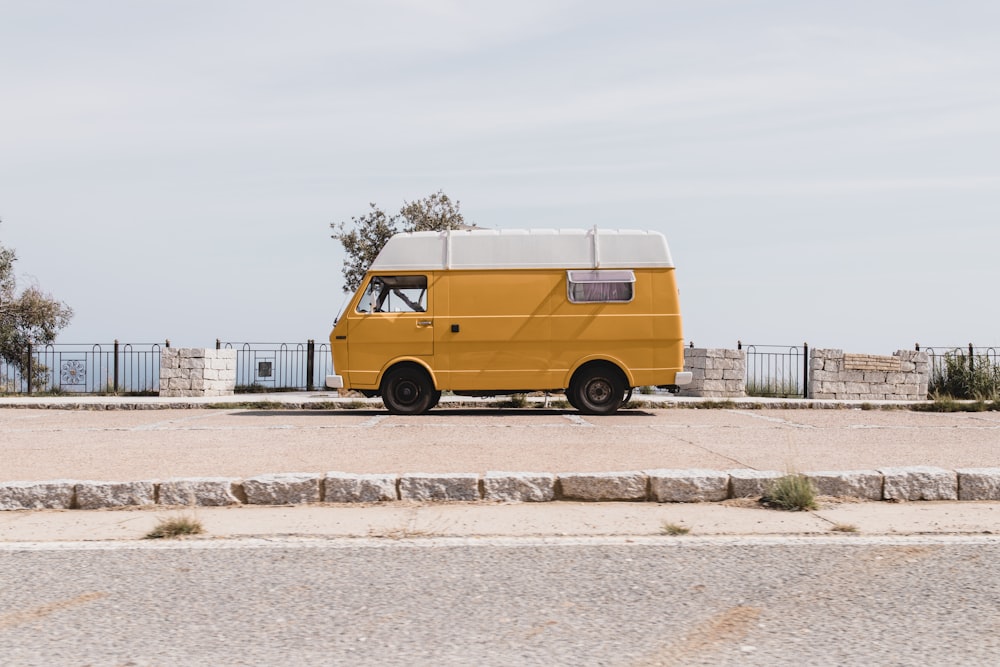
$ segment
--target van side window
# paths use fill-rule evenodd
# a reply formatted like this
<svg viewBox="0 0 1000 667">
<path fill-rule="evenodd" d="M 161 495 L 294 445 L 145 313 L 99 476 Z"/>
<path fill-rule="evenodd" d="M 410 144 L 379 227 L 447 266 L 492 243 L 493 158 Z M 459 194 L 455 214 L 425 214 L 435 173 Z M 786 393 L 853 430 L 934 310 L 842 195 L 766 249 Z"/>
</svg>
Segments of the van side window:
<svg viewBox="0 0 1000 667">
<path fill-rule="evenodd" d="M 373 276 L 369 282 L 357 307 L 357 313 L 402 313 L 425 312 L 427 308 L 427 277 L 422 275 L 405 275 L 403 276 Z"/>
<path fill-rule="evenodd" d="M 633 300 L 635 277 L 634 272 L 630 270 L 572 270 L 567 272 L 568 298 L 572 303 L 629 302 Z"/>
</svg>

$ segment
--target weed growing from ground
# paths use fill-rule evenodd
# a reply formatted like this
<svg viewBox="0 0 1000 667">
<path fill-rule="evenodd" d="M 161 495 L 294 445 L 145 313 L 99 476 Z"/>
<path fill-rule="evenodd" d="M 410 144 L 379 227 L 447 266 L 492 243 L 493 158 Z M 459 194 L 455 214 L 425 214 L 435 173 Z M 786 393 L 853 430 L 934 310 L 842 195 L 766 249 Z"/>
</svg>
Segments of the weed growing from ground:
<svg viewBox="0 0 1000 667">
<path fill-rule="evenodd" d="M 661 527 L 662 534 L 672 536 L 680 536 L 690 534 L 690 528 L 677 524 L 666 522 Z"/>
<path fill-rule="evenodd" d="M 145 539 L 164 539 L 175 538 L 183 536 L 200 534 L 204 532 L 203 526 L 199 520 L 193 517 L 185 516 L 179 516 L 181 517 L 161 518 L 155 528 L 145 535 Z"/>
<path fill-rule="evenodd" d="M 817 508 L 815 489 L 809 479 L 800 474 L 789 474 L 773 482 L 770 487 L 768 492 L 760 501 L 762 505 L 790 511 L 813 510 Z"/>
<path fill-rule="evenodd" d="M 831 531 L 835 532 L 850 533 L 858 533 L 858 527 L 852 524 L 837 523 L 831 527 Z"/>
</svg>

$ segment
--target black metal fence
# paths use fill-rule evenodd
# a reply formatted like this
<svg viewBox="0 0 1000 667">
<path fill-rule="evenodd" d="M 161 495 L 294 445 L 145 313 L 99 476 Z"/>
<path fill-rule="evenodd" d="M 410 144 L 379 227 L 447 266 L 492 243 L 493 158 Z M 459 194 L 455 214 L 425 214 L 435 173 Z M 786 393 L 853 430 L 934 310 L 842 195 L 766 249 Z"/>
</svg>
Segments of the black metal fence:
<svg viewBox="0 0 1000 667">
<path fill-rule="evenodd" d="M 978 347 L 970 343 L 966 346 L 935 346 L 921 347 L 918 343 L 915 350 L 927 352 L 930 368 L 930 393 L 951 396 L 955 398 L 974 398 L 995 397 L 1000 391 L 1000 348 L 992 347 Z"/>
<path fill-rule="evenodd" d="M 115 341 L 110 344 L 77 345 L 71 344 L 54 344 L 27 347 L 18 363 L 10 363 L 0 360 L 0 394 L 121 394 L 138 395 L 158 393 L 161 350 L 171 344 L 125 344 Z M 300 344 L 238 343 L 217 341 L 216 349 L 236 349 L 237 365 L 237 387 L 243 391 L 317 390 L 325 388 L 325 376 L 332 371 L 332 361 L 328 344 L 317 344 L 312 340 Z"/>
<path fill-rule="evenodd" d="M 34 392 L 96 394 L 151 394 L 159 391 L 160 344 L 123 344 L 115 340 L 112 344 L 77 345 L 73 344 L 49 344 L 42 346 L 29 345 L 18 364 L 0 362 L 0 393 L 29 394 Z"/>
<path fill-rule="evenodd" d="M 971 364 L 978 360 L 982 361 L 993 367 L 1000 366 L 1000 348 L 992 347 L 978 347 L 970 343 L 966 346 L 922 346 L 918 344 L 914 347 L 918 351 L 923 351 L 928 354 L 932 377 L 944 371 L 947 358 L 959 358 L 966 359 Z"/>
<path fill-rule="evenodd" d="M 809 357 L 809 347 L 806 342 L 801 346 L 758 345 L 753 344 L 745 345 L 739 340 L 737 349 L 744 350 L 746 357 L 746 394 L 752 396 L 792 398 L 790 397 L 808 397 Z"/>
<path fill-rule="evenodd" d="M 328 344 L 317 344 L 312 339 L 303 344 L 269 343 L 248 343 L 224 342 L 216 340 L 216 349 L 232 349 L 236 351 L 237 391 L 315 390 L 325 388 L 325 378 L 332 370 L 332 360 Z"/>
</svg>

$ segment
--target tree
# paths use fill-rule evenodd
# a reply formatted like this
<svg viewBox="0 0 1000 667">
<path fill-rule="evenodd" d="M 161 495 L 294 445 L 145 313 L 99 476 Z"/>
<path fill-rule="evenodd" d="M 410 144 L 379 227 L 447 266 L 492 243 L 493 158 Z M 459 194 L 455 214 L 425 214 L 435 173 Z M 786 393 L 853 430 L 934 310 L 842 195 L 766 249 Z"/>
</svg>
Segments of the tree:
<svg viewBox="0 0 1000 667">
<path fill-rule="evenodd" d="M 58 301 L 34 284 L 18 294 L 14 269 L 16 253 L 0 244 L 0 358 L 23 372 L 26 367 L 26 352 L 29 344 L 48 344 L 54 341 L 57 333 L 69 323 L 73 313 L 72 309 L 64 303 Z"/>
<path fill-rule="evenodd" d="M 353 292 L 359 287 L 367 270 L 391 236 L 400 232 L 427 231 L 438 231 L 475 228 L 474 224 L 466 224 L 460 209 L 460 202 L 450 198 L 441 190 L 422 199 L 404 203 L 398 214 L 388 215 L 374 203 L 369 204 L 371 210 L 361 216 L 352 216 L 350 222 L 330 223 L 335 231 L 331 237 L 340 241 L 346 254 L 343 270 L 345 292 Z"/>
</svg>

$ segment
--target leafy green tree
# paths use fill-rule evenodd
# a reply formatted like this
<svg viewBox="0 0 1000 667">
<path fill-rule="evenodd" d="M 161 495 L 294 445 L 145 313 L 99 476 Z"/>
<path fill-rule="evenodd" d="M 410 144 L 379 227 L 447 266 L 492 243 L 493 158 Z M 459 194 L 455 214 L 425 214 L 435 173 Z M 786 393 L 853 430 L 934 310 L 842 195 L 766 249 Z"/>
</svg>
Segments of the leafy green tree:
<svg viewBox="0 0 1000 667">
<path fill-rule="evenodd" d="M 353 292 L 359 287 L 367 270 L 391 236 L 400 232 L 427 231 L 437 231 L 474 228 L 475 224 L 467 224 L 460 210 L 460 202 L 439 191 L 424 198 L 411 202 L 405 202 L 399 212 L 391 215 L 387 214 L 374 203 L 369 204 L 370 210 L 362 216 L 352 216 L 350 222 L 331 223 L 334 232 L 331 237 L 340 241 L 346 254 L 343 270 L 345 292 Z"/>
<path fill-rule="evenodd" d="M 25 353 L 29 344 L 48 344 L 54 341 L 58 332 L 68 325 L 73 313 L 72 309 L 64 303 L 58 301 L 35 285 L 30 286 L 18 293 L 14 271 L 15 251 L 0 244 L 0 358 L 23 372 L 26 365 Z"/>
</svg>

